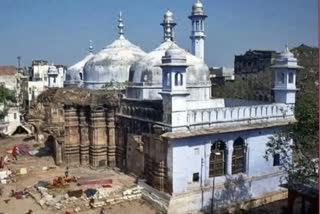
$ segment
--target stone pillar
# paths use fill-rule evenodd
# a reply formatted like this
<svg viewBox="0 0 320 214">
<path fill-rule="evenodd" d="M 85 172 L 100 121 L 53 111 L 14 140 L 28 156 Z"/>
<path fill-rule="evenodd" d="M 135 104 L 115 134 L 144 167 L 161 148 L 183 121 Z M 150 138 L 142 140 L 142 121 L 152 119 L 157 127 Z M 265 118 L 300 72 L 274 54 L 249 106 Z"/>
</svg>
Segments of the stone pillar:
<svg viewBox="0 0 320 214">
<path fill-rule="evenodd" d="M 62 148 L 63 142 L 60 141 L 63 139 L 56 139 L 55 142 L 55 161 L 56 165 L 61 166 L 63 163 L 63 159 Z"/>
<path fill-rule="evenodd" d="M 226 145 L 226 163 L 227 175 L 232 175 L 232 159 L 233 149 L 233 145 L 234 141 L 233 140 L 229 140 Z"/>
<path fill-rule="evenodd" d="M 82 107 L 79 111 L 79 121 L 80 139 L 80 157 L 81 165 L 86 166 L 90 165 L 89 164 L 89 117 L 89 109 L 85 107 Z"/>
<path fill-rule="evenodd" d="M 65 154 L 65 161 L 67 165 L 76 166 L 80 164 L 80 150 L 79 152 L 80 147 L 79 128 L 79 122 L 77 112 L 77 108 L 73 106 L 67 106 L 66 105 L 64 117 L 65 115 L 65 146 L 64 150 Z"/>
<path fill-rule="evenodd" d="M 163 191 L 164 191 L 165 185 L 166 170 L 165 163 L 164 161 L 161 161 L 157 163 L 154 163 L 153 170 L 153 177 L 154 185 L 158 190 Z"/>
<path fill-rule="evenodd" d="M 126 154 L 125 145 L 127 145 L 125 141 L 127 140 L 127 133 L 125 128 L 121 128 L 126 126 L 122 123 L 121 124 L 118 128 L 117 126 L 117 133 L 116 131 L 117 136 L 116 141 L 116 166 L 121 169 L 125 169 L 125 162 Z"/>
<path fill-rule="evenodd" d="M 103 108 L 104 107 L 96 108 L 92 107 L 90 113 L 90 120 L 89 133 L 90 131 L 89 138 L 90 143 L 89 150 L 89 156 L 90 165 L 93 167 L 97 167 L 106 166 L 107 158 L 107 142 L 106 129 L 105 112 Z"/>
<path fill-rule="evenodd" d="M 107 123 L 108 139 L 107 150 L 108 166 L 113 167 L 117 166 L 116 165 L 116 142 L 115 123 L 115 110 L 113 109 L 109 109 L 109 110 L 107 113 Z"/>
</svg>

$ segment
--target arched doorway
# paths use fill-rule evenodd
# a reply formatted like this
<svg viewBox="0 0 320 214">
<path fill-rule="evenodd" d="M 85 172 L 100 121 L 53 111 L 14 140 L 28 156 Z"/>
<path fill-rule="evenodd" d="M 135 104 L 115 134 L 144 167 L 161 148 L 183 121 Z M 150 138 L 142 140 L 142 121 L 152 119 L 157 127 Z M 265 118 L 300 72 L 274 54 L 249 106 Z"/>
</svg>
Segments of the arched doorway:
<svg viewBox="0 0 320 214">
<path fill-rule="evenodd" d="M 225 147 L 226 147 L 224 142 L 220 140 L 217 140 L 211 147 L 210 161 L 209 168 L 209 177 L 214 177 L 221 176 L 226 174 L 225 159 Z"/>
</svg>

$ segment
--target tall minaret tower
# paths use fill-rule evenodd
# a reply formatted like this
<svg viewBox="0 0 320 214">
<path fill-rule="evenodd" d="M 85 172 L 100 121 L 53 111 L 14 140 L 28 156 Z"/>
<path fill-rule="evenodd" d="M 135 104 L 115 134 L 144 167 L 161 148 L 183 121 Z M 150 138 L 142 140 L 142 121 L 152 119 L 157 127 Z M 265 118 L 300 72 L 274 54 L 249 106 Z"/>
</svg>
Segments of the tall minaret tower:
<svg viewBox="0 0 320 214">
<path fill-rule="evenodd" d="M 192 44 L 191 53 L 200 58 L 204 61 L 204 41 L 206 36 L 204 32 L 204 22 L 207 17 L 204 13 L 203 6 L 203 5 L 200 0 L 198 0 L 193 4 L 192 11 L 192 12 L 189 18 L 192 22 L 192 30 L 190 38 L 191 38 L 192 42 Z"/>
<path fill-rule="evenodd" d="M 271 67 L 274 69 L 274 89 L 273 87 L 274 93 L 274 100 L 276 103 L 295 104 L 295 97 L 297 89 L 296 86 L 296 73 L 297 69 L 301 69 L 302 67 L 297 64 L 297 60 L 294 56 L 290 51 L 288 47 L 288 45 L 287 44 L 285 50 L 278 55 L 275 65 Z"/>
<path fill-rule="evenodd" d="M 174 41 L 174 28 L 176 24 L 174 21 L 173 17 L 173 13 L 169 10 L 167 10 L 164 16 L 164 20 L 163 21 L 160 25 L 164 26 L 163 27 L 164 33 L 164 41 Z"/>
</svg>

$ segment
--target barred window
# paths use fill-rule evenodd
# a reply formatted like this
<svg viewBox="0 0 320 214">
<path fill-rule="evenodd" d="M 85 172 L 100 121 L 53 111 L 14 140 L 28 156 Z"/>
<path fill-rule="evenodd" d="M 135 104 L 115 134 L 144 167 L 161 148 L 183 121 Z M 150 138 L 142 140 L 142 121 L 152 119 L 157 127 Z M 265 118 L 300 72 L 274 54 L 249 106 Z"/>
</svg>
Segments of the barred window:
<svg viewBox="0 0 320 214">
<path fill-rule="evenodd" d="M 245 172 L 245 144 L 244 140 L 240 137 L 234 141 L 233 147 L 232 162 L 232 174 L 236 174 Z"/>
<path fill-rule="evenodd" d="M 224 142 L 219 140 L 214 143 L 211 148 L 210 160 L 209 171 L 209 177 L 212 177 L 221 176 L 226 174 L 225 169 L 225 144 Z"/>
</svg>

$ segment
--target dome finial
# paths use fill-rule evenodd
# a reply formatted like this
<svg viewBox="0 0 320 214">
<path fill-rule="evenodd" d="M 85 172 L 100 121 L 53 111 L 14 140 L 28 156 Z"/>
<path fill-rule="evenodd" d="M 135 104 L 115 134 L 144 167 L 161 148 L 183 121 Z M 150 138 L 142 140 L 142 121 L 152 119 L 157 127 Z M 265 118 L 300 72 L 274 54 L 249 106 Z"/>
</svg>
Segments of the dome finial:
<svg viewBox="0 0 320 214">
<path fill-rule="evenodd" d="M 122 13 L 120 10 L 118 21 L 119 36 L 119 38 L 124 38 L 124 30 L 123 32 L 124 26 L 122 17 Z"/>
<path fill-rule="evenodd" d="M 174 37 L 174 31 L 173 29 L 176 24 L 174 21 L 173 16 L 173 14 L 168 8 L 164 15 L 164 19 L 162 23 L 160 24 L 163 26 L 164 32 L 164 41 L 173 41 Z"/>
<path fill-rule="evenodd" d="M 89 40 L 89 53 L 92 54 L 93 52 L 93 45 L 92 42 L 93 44 L 92 40 Z"/>
<path fill-rule="evenodd" d="M 288 41 L 287 40 L 285 47 L 285 52 L 288 53 L 290 52 L 288 45 Z"/>
</svg>

